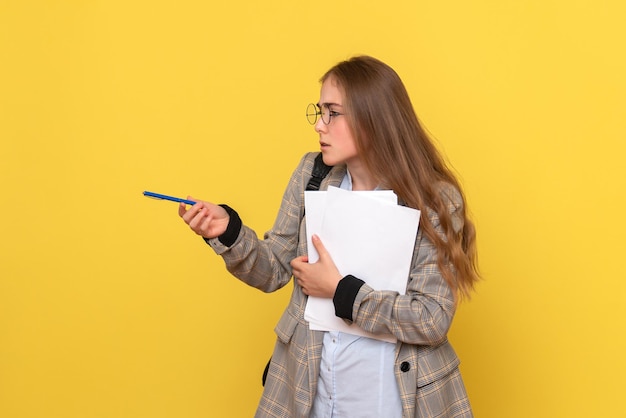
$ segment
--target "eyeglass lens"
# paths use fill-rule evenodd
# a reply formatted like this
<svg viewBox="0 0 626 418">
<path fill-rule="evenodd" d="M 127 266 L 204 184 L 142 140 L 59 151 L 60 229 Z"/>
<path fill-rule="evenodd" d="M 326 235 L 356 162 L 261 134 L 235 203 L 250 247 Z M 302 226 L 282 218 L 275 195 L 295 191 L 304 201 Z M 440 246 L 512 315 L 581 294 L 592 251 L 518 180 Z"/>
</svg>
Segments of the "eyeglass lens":
<svg viewBox="0 0 626 418">
<path fill-rule="evenodd" d="M 331 119 L 330 110 L 327 106 L 323 105 L 321 109 L 317 104 L 310 103 L 307 107 L 306 115 L 308 122 L 312 125 L 314 125 L 320 116 L 324 124 L 328 125 Z"/>
<path fill-rule="evenodd" d="M 312 125 L 314 125 L 317 121 L 318 116 L 320 113 L 316 104 L 310 103 L 307 107 L 306 113 L 307 121 Z"/>
</svg>

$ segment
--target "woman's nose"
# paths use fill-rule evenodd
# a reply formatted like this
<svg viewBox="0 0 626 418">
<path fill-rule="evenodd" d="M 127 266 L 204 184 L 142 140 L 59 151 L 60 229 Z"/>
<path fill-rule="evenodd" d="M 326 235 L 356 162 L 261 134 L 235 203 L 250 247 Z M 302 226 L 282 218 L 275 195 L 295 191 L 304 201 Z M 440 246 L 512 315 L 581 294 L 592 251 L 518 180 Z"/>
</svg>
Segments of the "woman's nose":
<svg viewBox="0 0 626 418">
<path fill-rule="evenodd" d="M 319 117 L 314 126 L 317 133 L 325 132 L 327 129 L 327 125 L 323 121 L 321 117 Z"/>
</svg>

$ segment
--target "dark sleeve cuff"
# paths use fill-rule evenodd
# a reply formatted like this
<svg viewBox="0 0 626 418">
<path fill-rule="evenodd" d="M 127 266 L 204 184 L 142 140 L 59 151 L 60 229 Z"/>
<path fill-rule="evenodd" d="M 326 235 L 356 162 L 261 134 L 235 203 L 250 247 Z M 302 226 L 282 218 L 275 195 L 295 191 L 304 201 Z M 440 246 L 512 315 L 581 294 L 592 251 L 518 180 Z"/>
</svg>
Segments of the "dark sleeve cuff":
<svg viewBox="0 0 626 418">
<path fill-rule="evenodd" d="M 232 246 L 235 242 L 240 232 L 242 226 L 242 222 L 237 212 L 228 206 L 224 204 L 220 204 L 221 207 L 224 208 L 229 215 L 229 222 L 225 232 L 217 238 L 224 245 L 228 247 Z M 207 238 L 204 238 L 205 242 L 209 243 Z"/>
<path fill-rule="evenodd" d="M 333 298 L 336 316 L 345 319 L 352 321 L 352 311 L 355 299 L 360 289 L 365 282 L 351 275 L 347 275 L 342 279 L 339 282 Z"/>
</svg>

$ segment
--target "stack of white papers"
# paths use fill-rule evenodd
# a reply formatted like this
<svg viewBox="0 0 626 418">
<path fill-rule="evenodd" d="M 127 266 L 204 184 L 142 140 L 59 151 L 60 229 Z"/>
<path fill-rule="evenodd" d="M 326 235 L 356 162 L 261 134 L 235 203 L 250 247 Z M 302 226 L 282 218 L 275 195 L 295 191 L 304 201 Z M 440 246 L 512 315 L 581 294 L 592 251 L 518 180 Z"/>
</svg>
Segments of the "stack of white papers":
<svg viewBox="0 0 626 418">
<path fill-rule="evenodd" d="M 309 263 L 315 263 L 319 257 L 311 241 L 312 234 L 317 234 L 328 251 L 342 276 L 350 274 L 364 281 L 375 290 L 393 290 L 405 294 L 421 211 L 397 205 L 397 196 L 391 191 L 349 191 L 330 186 L 327 191 L 305 191 L 306 225 Z M 366 332 L 354 324 L 348 325 L 343 319 L 336 317 L 332 299 L 313 297 L 309 297 L 305 311 L 305 318 L 309 323 L 310 330 L 339 331 L 392 342 L 396 340 L 391 334 L 377 335 Z"/>
</svg>

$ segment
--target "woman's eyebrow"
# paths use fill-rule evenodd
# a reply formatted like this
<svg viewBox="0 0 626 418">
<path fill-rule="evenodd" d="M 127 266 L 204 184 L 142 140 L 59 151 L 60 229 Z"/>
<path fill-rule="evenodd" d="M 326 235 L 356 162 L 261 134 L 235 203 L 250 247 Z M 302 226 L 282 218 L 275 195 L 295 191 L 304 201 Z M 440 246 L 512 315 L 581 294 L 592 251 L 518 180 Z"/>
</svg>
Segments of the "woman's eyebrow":
<svg viewBox="0 0 626 418">
<path fill-rule="evenodd" d="M 337 103 L 331 102 L 327 102 L 323 103 L 318 103 L 317 106 L 321 108 L 322 106 L 331 107 L 329 106 L 334 106 L 343 107 L 342 105 Z"/>
</svg>

